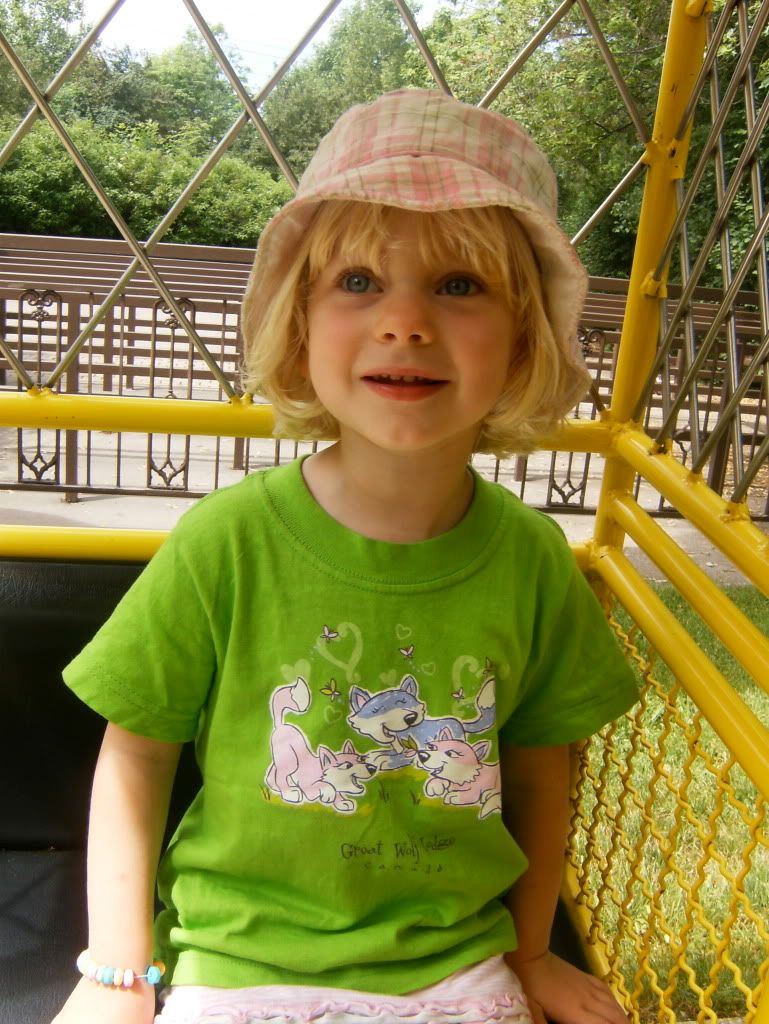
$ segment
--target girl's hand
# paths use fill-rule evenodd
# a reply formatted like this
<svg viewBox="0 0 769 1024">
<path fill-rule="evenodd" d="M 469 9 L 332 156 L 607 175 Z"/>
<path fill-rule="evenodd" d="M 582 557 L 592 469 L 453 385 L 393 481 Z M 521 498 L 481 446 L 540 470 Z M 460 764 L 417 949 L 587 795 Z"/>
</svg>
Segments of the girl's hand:
<svg viewBox="0 0 769 1024">
<path fill-rule="evenodd" d="M 599 980 L 585 973 L 548 951 L 544 954 L 529 961 L 517 962 L 513 957 L 509 958 L 509 964 L 519 979 L 528 1001 L 534 1024 L 545 1024 L 549 1021 L 559 1024 L 627 1024 L 628 1018 L 607 986 Z"/>
<path fill-rule="evenodd" d="M 144 983 L 136 983 L 131 990 L 118 990 L 97 984 L 83 977 L 51 1024 L 152 1024 L 155 1017 L 155 990 Z"/>
</svg>

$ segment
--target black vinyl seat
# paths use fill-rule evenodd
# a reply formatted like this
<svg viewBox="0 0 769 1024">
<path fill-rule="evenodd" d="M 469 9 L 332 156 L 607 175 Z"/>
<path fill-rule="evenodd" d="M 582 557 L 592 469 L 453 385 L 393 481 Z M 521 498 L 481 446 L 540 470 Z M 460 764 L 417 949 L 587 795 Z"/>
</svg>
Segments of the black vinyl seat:
<svg viewBox="0 0 769 1024">
<path fill-rule="evenodd" d="M 87 941 L 85 890 L 85 849 L 91 782 L 105 722 L 74 696 L 62 682 L 60 671 L 97 631 L 143 567 L 131 564 L 0 561 L 0 669 L 2 681 L 2 742 L 0 746 L 0 776 L 4 781 L 0 827 L 0 1024 L 49 1024 L 78 979 L 74 963 Z M 191 749 L 185 749 L 176 782 L 168 829 L 172 828 L 200 784 Z"/>
</svg>

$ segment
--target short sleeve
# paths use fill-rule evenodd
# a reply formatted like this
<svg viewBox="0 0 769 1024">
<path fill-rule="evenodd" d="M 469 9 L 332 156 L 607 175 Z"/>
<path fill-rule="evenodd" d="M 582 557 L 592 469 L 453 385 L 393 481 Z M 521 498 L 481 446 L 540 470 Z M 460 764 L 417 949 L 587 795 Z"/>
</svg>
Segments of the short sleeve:
<svg viewBox="0 0 769 1024">
<path fill-rule="evenodd" d="M 199 529 L 197 518 L 189 512 L 171 533 L 95 637 L 63 671 L 64 682 L 97 713 L 132 732 L 165 742 L 184 742 L 197 736 L 199 722 L 217 667 L 215 618 L 221 616 L 226 597 L 222 594 L 222 574 L 209 537 Z"/>
<path fill-rule="evenodd" d="M 538 589 L 538 613 L 535 618 L 530 655 L 521 680 L 518 704 L 500 730 L 501 742 L 519 746 L 556 746 L 586 738 L 628 710 L 638 700 L 638 689 L 633 675 L 597 599 L 565 542 L 557 560 L 560 567 L 541 580 Z"/>
</svg>

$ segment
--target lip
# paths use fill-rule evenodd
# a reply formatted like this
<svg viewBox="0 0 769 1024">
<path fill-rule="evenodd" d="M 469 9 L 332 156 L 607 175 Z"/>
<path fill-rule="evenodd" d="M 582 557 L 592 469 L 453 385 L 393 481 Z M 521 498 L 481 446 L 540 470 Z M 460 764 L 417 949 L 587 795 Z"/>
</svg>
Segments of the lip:
<svg viewBox="0 0 769 1024">
<path fill-rule="evenodd" d="M 420 401 L 436 394 L 448 384 L 447 380 L 436 375 L 413 367 L 388 367 L 367 372 L 361 378 L 364 385 L 377 395 L 388 399 L 407 402 Z M 427 383 L 407 383 L 372 379 L 382 375 L 387 376 L 410 377 L 420 377 Z"/>
<path fill-rule="evenodd" d="M 361 376 L 365 378 L 378 376 L 419 377 L 427 380 L 439 382 L 445 382 L 444 378 L 438 376 L 434 373 L 418 367 L 400 366 L 389 366 L 370 369 Z"/>
</svg>

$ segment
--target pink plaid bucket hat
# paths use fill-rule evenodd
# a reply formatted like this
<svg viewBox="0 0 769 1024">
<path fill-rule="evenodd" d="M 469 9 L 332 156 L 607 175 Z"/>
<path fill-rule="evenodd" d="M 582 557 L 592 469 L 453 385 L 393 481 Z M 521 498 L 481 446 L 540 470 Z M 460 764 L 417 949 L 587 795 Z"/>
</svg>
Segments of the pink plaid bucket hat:
<svg viewBox="0 0 769 1024">
<path fill-rule="evenodd" d="M 497 113 L 463 103 L 435 90 L 402 90 L 381 95 L 375 102 L 350 108 L 321 141 L 300 182 L 296 194 L 265 227 L 259 241 L 253 274 L 264 294 L 272 295 L 285 267 L 299 245 L 320 202 L 331 199 L 363 201 L 423 212 L 498 205 L 511 208 L 525 231 L 541 268 L 546 309 L 555 337 L 572 362 L 582 362 L 577 343 L 577 328 L 587 289 L 587 274 L 571 243 L 556 222 L 557 188 L 555 176 L 544 154 L 518 123 Z"/>
</svg>

